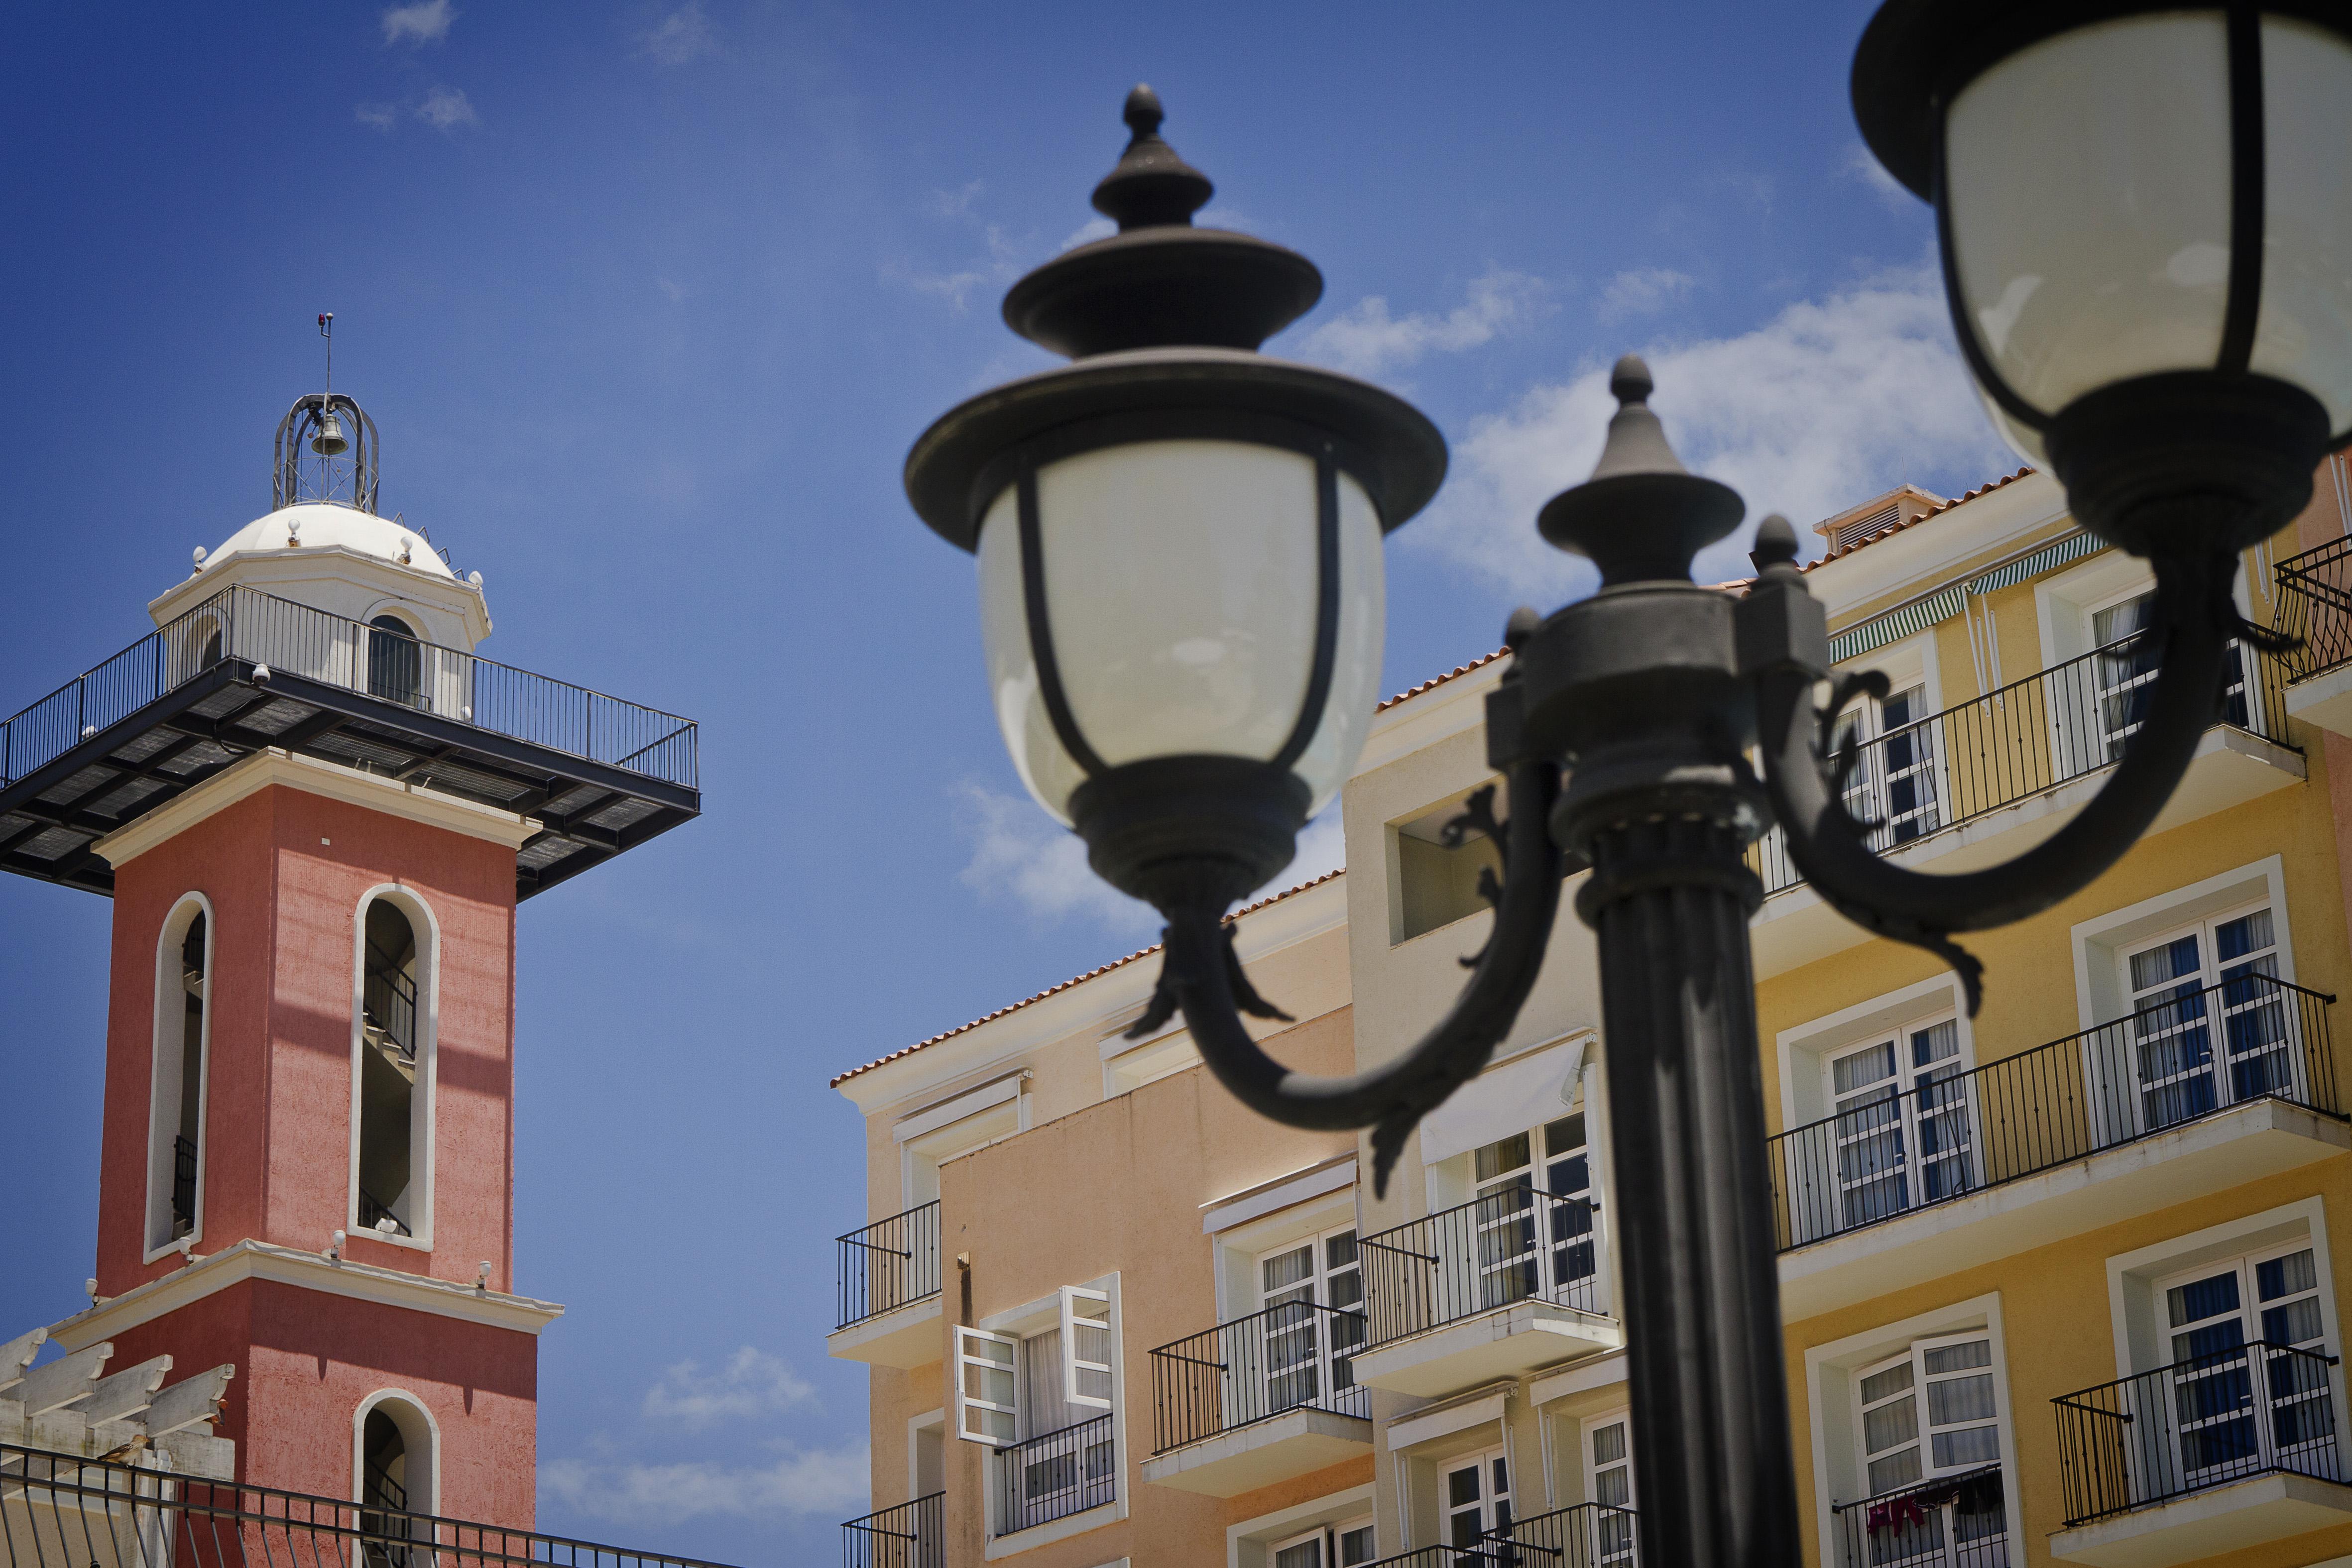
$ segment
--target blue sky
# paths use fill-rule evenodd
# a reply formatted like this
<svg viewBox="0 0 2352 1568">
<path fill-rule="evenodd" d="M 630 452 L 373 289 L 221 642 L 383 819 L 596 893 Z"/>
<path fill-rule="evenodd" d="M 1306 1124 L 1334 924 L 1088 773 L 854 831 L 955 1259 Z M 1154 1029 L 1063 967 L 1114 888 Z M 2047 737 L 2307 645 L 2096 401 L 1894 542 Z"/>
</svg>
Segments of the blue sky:
<svg viewBox="0 0 2352 1568">
<path fill-rule="evenodd" d="M 1143 912 L 1097 890 L 1020 793 L 982 699 L 971 565 L 914 521 L 897 482 L 908 444 L 951 402 L 1046 360 L 1003 329 L 996 307 L 1009 281 L 1087 231 L 1087 194 L 1121 148 L 1120 99 L 1140 78 L 1162 91 L 1171 142 L 1219 183 L 1210 216 L 1305 250 L 1328 277 L 1323 305 L 1269 348 L 1374 377 L 1418 401 L 1454 444 L 1446 493 L 1390 545 L 1390 690 L 1490 649 L 1511 606 L 1581 592 L 1588 576 L 1534 538 L 1532 511 L 1598 450 L 1605 364 L 1629 348 L 1652 354 L 1661 411 L 1689 459 L 1802 524 L 1907 479 L 1949 494 L 2011 467 L 1966 391 L 1932 284 L 1926 215 L 1863 165 L 1843 87 L 1865 0 L 1788 4 L 915 6 L 457 4 L 10 8 L 0 19 L 0 314 L 9 613 L 0 617 L 0 711 L 13 711 L 143 633 L 143 603 L 265 507 L 270 434 L 320 369 L 312 316 L 338 313 L 336 377 L 383 431 L 383 497 L 484 578 L 498 629 L 485 653 L 700 719 L 707 815 L 698 822 L 525 906 L 520 917 L 518 1286 L 572 1309 L 542 1342 L 541 1527 L 749 1563 L 819 1559 L 864 1505 L 863 1369 L 827 1364 L 833 1236 L 863 1217 L 856 1117 L 826 1078 L 1150 940 Z M 76 1310 L 91 1252 L 109 906 L 92 896 L 15 879 L 0 885 L 0 1071 L 11 1113 L 0 1155 L 0 1338 Z"/>
</svg>

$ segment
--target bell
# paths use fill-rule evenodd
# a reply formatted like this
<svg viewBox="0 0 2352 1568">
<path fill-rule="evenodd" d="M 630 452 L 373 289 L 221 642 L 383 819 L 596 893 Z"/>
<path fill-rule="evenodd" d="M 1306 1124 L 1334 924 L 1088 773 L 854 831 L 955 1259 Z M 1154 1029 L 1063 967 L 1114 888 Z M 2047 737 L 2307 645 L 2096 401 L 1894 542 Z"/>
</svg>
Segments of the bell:
<svg viewBox="0 0 2352 1568">
<path fill-rule="evenodd" d="M 350 444 L 335 413 L 329 411 L 320 423 L 317 433 L 309 444 L 313 453 L 329 457 L 340 455 L 348 450 Z"/>
</svg>

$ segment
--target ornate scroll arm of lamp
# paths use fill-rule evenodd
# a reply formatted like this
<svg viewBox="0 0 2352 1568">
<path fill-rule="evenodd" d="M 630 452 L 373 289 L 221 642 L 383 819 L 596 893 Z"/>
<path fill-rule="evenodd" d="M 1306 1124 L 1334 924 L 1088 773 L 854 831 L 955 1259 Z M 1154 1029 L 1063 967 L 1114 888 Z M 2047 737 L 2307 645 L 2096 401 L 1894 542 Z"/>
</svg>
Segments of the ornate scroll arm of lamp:
<svg viewBox="0 0 2352 1568">
<path fill-rule="evenodd" d="M 1953 875 L 1908 871 L 1882 858 L 1845 808 L 1820 738 L 1836 714 L 1820 711 L 1814 692 L 1830 672 L 1824 612 L 1799 574 L 1797 537 L 1786 519 L 1776 515 L 1760 525 L 1754 556 L 1759 577 L 1736 615 L 1743 672 L 1753 679 L 1765 780 L 1772 810 L 1786 837 L 1790 858 L 1810 884 L 1840 914 L 1880 936 L 1922 946 L 1950 962 L 1965 986 L 1971 1016 L 1980 1002 L 1981 964 L 1950 939 L 1955 934 L 2008 925 L 2045 909 L 2088 884 L 2138 841 L 2166 806 L 2217 711 L 2230 640 L 2241 628 L 2229 591 L 2231 561 L 2161 557 L 2155 563 L 2157 585 L 2152 622 L 2138 635 L 2161 641 L 2160 669 L 2148 711 L 2099 792 L 2048 840 L 2002 864 Z"/>
</svg>

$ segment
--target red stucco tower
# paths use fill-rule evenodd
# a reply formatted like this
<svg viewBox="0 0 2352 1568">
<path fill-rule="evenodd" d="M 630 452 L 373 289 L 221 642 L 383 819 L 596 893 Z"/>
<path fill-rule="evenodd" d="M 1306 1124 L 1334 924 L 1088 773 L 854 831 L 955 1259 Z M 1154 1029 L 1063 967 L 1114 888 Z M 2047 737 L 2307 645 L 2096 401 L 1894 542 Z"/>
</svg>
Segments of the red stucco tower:
<svg viewBox="0 0 2352 1568">
<path fill-rule="evenodd" d="M 515 927 L 519 901 L 697 813 L 693 727 L 679 719 L 480 659 L 473 650 L 490 629 L 478 572 L 461 580 L 417 528 L 376 514 L 373 424 L 348 398 L 300 401 L 279 431 L 275 504 L 149 606 L 158 632 L 9 723 L 0 743 L 0 867 L 112 895 L 114 909 L 95 1304 L 50 1332 L 69 1349 L 110 1340 L 119 1364 L 168 1353 L 178 1366 L 236 1365 L 223 1421 L 245 1482 L 522 1527 L 533 1519 L 536 1338 L 562 1309 L 515 1291 L 512 1250 Z"/>
</svg>

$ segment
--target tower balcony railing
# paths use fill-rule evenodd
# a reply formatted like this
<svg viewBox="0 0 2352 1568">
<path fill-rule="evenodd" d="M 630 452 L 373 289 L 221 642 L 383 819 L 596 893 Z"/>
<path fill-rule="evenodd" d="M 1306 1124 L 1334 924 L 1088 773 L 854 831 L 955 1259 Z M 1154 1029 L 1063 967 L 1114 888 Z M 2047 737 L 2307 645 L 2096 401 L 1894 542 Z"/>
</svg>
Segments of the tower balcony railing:
<svg viewBox="0 0 2352 1568">
<path fill-rule="evenodd" d="M 0 724 L 0 789 L 63 756 L 84 741 L 209 672 L 225 660 L 287 674 L 688 789 L 697 788 L 697 730 L 692 721 L 467 653 L 415 640 L 241 586 L 233 586 L 204 601 L 142 639 Z"/>
<path fill-rule="evenodd" d="M 1008 1535 L 1115 1501 L 1118 1478 L 1113 1414 L 1107 1413 L 995 1450 L 999 1492 L 995 1534 Z"/>
<path fill-rule="evenodd" d="M 2154 691 L 2155 657 L 2126 637 L 1970 700 L 1874 736 L 1859 737 L 1846 787 L 1846 806 L 1857 819 L 1874 824 L 1867 837 L 1872 848 L 1884 853 L 1971 822 L 2107 768 L 2121 757 L 2126 741 L 2142 721 Z M 2287 716 L 2283 694 L 2286 668 L 2278 658 L 2242 643 L 2232 644 L 2217 722 L 2285 747 Z M 1788 856 L 1784 833 L 1776 826 L 1749 848 L 1748 862 L 1768 896 L 1795 887 L 1804 880 Z"/>
<path fill-rule="evenodd" d="M 945 1568 L 944 1494 L 942 1490 L 843 1523 L 844 1568 Z"/>
<path fill-rule="evenodd" d="M 2275 628 L 2298 641 L 2281 658 L 2288 683 L 2299 683 L 2352 663 L 2352 537 L 2345 537 L 2277 562 L 2275 569 Z"/>
<path fill-rule="evenodd" d="M 1531 1300 L 1546 1301 L 1597 1315 L 1602 1312 L 1592 1201 L 1523 1186 L 1509 1187 L 1368 1237 L 1360 1242 L 1366 1281 L 1367 1351 L 1421 1332 Z"/>
<path fill-rule="evenodd" d="M 1842 1548 L 1842 1568 L 2008 1568 L 2011 1561 L 2003 1470 L 1996 1464 L 1967 1471 L 1909 1483 L 1849 1503 L 1832 1504 L 1836 1533 Z"/>
<path fill-rule="evenodd" d="M 837 1238 L 837 1332 L 940 1293 L 941 1287 L 939 1239 L 940 1203 L 936 1199 Z"/>
<path fill-rule="evenodd" d="M 281 1490 L 205 1479 L 0 1443 L 0 1568 L 279 1568 L 293 1564 L 368 1568 L 721 1568 L 698 1560 Z"/>
<path fill-rule="evenodd" d="M 1348 1356 L 1367 1339 L 1365 1314 L 1306 1301 L 1281 1303 L 1157 1348 L 1150 1353 L 1154 1396 L 1156 1453 L 1163 1453 L 1296 1410 L 1311 1409 L 1370 1419 L 1369 1392 L 1354 1383 Z"/>
<path fill-rule="evenodd" d="M 2266 1473 L 2285 1472 L 2337 1483 L 2347 1479 L 2337 1443 L 2330 1371 L 2336 1356 L 2257 1339 L 2054 1399 L 2067 1528 Z"/>
<path fill-rule="evenodd" d="M 2201 988 L 2185 988 L 2124 1018 L 1969 1071 L 1937 1078 L 1775 1135 L 1769 1144 L 1777 1247 L 1783 1252 L 1962 1197 L 2263 1099 L 2278 1100 L 2342 1120 L 2327 1010 L 2336 998 L 2263 973 L 2249 972 Z"/>
</svg>

